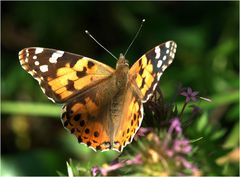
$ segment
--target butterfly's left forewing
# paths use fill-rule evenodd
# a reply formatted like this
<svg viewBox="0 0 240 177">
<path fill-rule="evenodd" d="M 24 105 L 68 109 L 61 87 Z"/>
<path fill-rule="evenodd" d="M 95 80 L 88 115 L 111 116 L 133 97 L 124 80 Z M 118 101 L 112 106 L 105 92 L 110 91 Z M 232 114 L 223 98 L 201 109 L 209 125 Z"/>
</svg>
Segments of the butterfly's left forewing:
<svg viewBox="0 0 240 177">
<path fill-rule="evenodd" d="M 19 57 L 22 67 L 38 81 L 44 93 L 54 102 L 63 103 L 74 97 L 74 96 L 82 93 L 101 82 L 114 72 L 114 69 L 108 66 L 93 59 L 71 53 L 53 49 L 42 48 L 38 47 L 33 47 L 24 49 L 19 52 Z"/>
<path fill-rule="evenodd" d="M 138 92 L 140 97 L 141 97 L 143 103 L 147 101 L 152 96 L 153 92 L 158 84 L 158 83 L 163 72 L 172 62 L 174 58 L 176 51 L 176 47 L 177 47 L 176 43 L 172 41 L 167 42 L 159 45 L 149 51 L 140 58 L 131 68 L 129 72 L 129 79 L 130 81 Z"/>
</svg>

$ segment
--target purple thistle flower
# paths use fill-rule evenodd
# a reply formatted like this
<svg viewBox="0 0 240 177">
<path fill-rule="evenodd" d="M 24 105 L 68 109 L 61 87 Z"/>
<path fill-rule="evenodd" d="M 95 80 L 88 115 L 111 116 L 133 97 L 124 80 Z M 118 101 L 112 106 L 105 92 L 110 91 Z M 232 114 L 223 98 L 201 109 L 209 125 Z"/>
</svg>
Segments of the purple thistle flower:
<svg viewBox="0 0 240 177">
<path fill-rule="evenodd" d="M 163 147 L 166 148 L 168 144 L 174 130 L 175 130 L 177 134 L 183 133 L 182 132 L 182 130 L 180 121 L 178 117 L 177 117 L 173 119 L 172 118 L 171 123 L 170 128 L 169 128 L 166 136 L 164 140 Z"/>
<path fill-rule="evenodd" d="M 143 136 L 147 136 L 145 135 L 152 131 L 152 128 L 148 128 L 140 127 L 134 137 L 134 139 L 136 142 L 138 138 Z"/>
<path fill-rule="evenodd" d="M 170 129 L 169 127 L 168 133 L 171 134 L 172 134 L 173 131 L 175 130 L 177 134 L 178 132 L 178 134 L 182 132 L 181 124 L 179 118 L 177 117 L 171 120 L 171 122 Z"/>
<path fill-rule="evenodd" d="M 176 152 L 187 154 L 187 153 L 191 152 L 192 149 L 190 145 L 188 140 L 187 139 L 184 139 L 180 140 L 175 140 L 173 146 L 173 150 Z"/>
<path fill-rule="evenodd" d="M 143 162 L 141 156 L 141 154 L 138 154 L 138 155 L 134 157 L 134 158 L 130 160 L 126 160 L 119 162 L 114 162 L 113 164 L 109 165 L 105 165 L 102 167 L 100 167 L 96 166 L 91 169 L 91 172 L 92 176 L 97 176 L 95 175 L 100 174 L 104 176 L 107 176 L 109 172 L 114 171 L 123 167 L 127 165 L 135 165 L 142 164 Z"/>
<path fill-rule="evenodd" d="M 183 157 L 182 156 L 178 156 L 177 155 L 176 160 L 178 163 L 178 165 L 181 165 L 187 169 L 191 170 L 192 171 L 196 169 L 196 168 L 193 164 L 188 161 Z"/>
<path fill-rule="evenodd" d="M 133 159 L 129 160 L 126 161 L 127 166 L 128 165 L 132 165 L 136 164 L 136 165 L 144 163 L 143 162 L 141 154 L 137 154 L 139 155 L 136 155 Z"/>
<path fill-rule="evenodd" d="M 101 171 L 99 167 L 97 166 L 95 166 L 91 168 L 91 172 L 92 176 L 95 176 L 93 177 L 97 176 L 97 174 L 101 173 Z"/>
<path fill-rule="evenodd" d="M 199 92 L 195 91 L 193 92 L 191 88 L 189 86 L 186 91 L 186 89 L 183 89 L 185 90 L 180 93 L 181 95 L 186 97 L 185 103 L 186 102 L 187 103 L 191 101 L 192 100 L 193 101 L 197 101 L 196 95 L 197 96 Z"/>
</svg>

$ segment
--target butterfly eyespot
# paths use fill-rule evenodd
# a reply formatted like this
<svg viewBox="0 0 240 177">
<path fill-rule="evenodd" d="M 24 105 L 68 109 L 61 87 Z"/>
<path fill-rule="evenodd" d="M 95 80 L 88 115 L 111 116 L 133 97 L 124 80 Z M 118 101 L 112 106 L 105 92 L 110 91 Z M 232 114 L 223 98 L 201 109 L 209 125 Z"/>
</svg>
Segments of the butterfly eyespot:
<svg viewBox="0 0 240 177">
<path fill-rule="evenodd" d="M 85 121 L 83 120 L 81 122 L 80 120 L 80 125 L 82 128 L 85 124 Z"/>
<path fill-rule="evenodd" d="M 94 134 L 95 137 L 98 137 L 99 136 L 99 132 L 95 131 Z"/>
<path fill-rule="evenodd" d="M 90 131 L 87 127 L 85 130 L 86 135 L 87 134 L 91 133 L 90 132 Z"/>
<path fill-rule="evenodd" d="M 78 114 L 74 116 L 74 120 L 77 121 L 79 121 L 81 117 L 81 114 Z"/>
<path fill-rule="evenodd" d="M 133 120 L 131 120 L 131 126 L 133 126 Z"/>
<path fill-rule="evenodd" d="M 89 142 L 88 140 L 87 145 L 90 146 L 91 144 L 90 140 Z"/>
<path fill-rule="evenodd" d="M 134 121 L 135 121 L 137 116 L 136 115 L 135 113 L 134 115 Z"/>
<path fill-rule="evenodd" d="M 75 128 L 72 128 L 71 131 L 71 133 L 74 133 L 75 132 Z"/>
<path fill-rule="evenodd" d="M 102 149 L 101 146 L 97 145 L 99 146 L 96 146 L 96 150 L 101 150 Z"/>
</svg>

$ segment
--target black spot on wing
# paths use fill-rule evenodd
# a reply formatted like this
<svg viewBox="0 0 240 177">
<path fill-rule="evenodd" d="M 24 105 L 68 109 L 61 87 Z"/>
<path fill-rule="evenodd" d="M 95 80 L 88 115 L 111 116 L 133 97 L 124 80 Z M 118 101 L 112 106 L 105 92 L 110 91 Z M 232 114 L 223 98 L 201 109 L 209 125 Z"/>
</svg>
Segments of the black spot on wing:
<svg viewBox="0 0 240 177">
<path fill-rule="evenodd" d="M 80 78 L 84 77 L 85 75 L 86 77 L 86 73 L 87 69 L 85 66 L 83 69 L 83 71 L 77 71 L 77 76 Z"/>
<path fill-rule="evenodd" d="M 88 67 L 89 69 L 94 66 L 94 63 L 92 61 L 88 61 Z"/>
<path fill-rule="evenodd" d="M 142 85 L 141 83 L 140 89 L 142 89 L 145 85 L 146 84 L 145 81 L 146 78 L 144 77 L 142 80 Z"/>
<path fill-rule="evenodd" d="M 70 80 L 68 80 L 68 82 L 66 86 L 66 89 L 69 91 L 75 91 L 76 89 L 74 87 L 74 81 Z"/>
</svg>

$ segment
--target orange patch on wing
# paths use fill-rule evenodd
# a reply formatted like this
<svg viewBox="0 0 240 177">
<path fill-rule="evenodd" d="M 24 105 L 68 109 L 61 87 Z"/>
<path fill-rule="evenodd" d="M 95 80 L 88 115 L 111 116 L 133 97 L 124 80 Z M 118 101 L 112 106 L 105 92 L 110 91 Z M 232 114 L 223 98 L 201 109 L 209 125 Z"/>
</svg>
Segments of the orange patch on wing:
<svg viewBox="0 0 240 177">
<path fill-rule="evenodd" d="M 61 99 L 63 99 L 63 100 L 67 98 L 74 93 L 71 91 L 67 91 L 67 90 L 63 92 L 60 94 Z"/>
<path fill-rule="evenodd" d="M 63 75 L 65 75 L 69 73 L 74 72 L 74 70 L 70 68 L 66 67 L 61 67 L 63 68 L 59 68 L 57 71 L 57 76 L 59 77 Z"/>
<path fill-rule="evenodd" d="M 97 111 L 98 107 L 88 96 L 86 99 L 85 97 L 86 107 L 87 109 L 90 114 L 95 112 L 96 115 L 96 109 Z"/>
<path fill-rule="evenodd" d="M 66 87 L 63 87 L 55 91 L 56 94 L 60 94 L 65 91 L 66 91 Z"/>
<path fill-rule="evenodd" d="M 149 88 L 151 86 L 153 81 L 154 81 L 154 77 L 147 71 L 149 70 L 144 70 L 142 77 L 144 78 L 145 76 L 145 82 Z"/>
<path fill-rule="evenodd" d="M 136 82 L 138 87 L 140 88 L 141 85 L 143 80 L 141 76 L 138 74 L 137 73 Z"/>
<path fill-rule="evenodd" d="M 83 68 L 86 67 L 87 67 L 88 61 L 85 57 L 83 58 L 78 60 L 74 66 L 73 67 L 74 70 L 79 71 L 83 71 Z"/>
<path fill-rule="evenodd" d="M 48 83 L 51 87 L 53 91 L 60 89 L 62 87 L 66 86 L 68 84 L 68 80 L 74 80 L 78 79 L 78 78 L 75 72 L 71 72 L 71 73 L 64 75 L 53 80 L 52 80 L 49 82 Z"/>
<path fill-rule="evenodd" d="M 143 69 L 146 69 L 148 72 L 152 73 L 153 71 L 153 64 L 152 66 L 151 62 Z"/>
<path fill-rule="evenodd" d="M 147 64 L 147 59 L 145 54 L 144 57 L 143 55 L 141 59 L 142 61 L 142 66 L 140 67 L 144 68 L 145 68 L 145 67 Z"/>
<path fill-rule="evenodd" d="M 94 64 L 91 68 L 87 68 L 87 72 L 86 70 L 87 74 L 91 74 L 96 73 L 98 67 L 95 65 Z"/>
<path fill-rule="evenodd" d="M 71 109 L 74 113 L 75 112 L 81 111 L 81 113 L 86 113 L 87 111 L 87 110 L 84 104 L 81 103 L 77 103 L 73 105 Z"/>
<path fill-rule="evenodd" d="M 96 75 L 94 76 L 90 75 L 86 75 L 86 76 L 75 81 L 74 82 L 74 88 L 77 90 L 79 90 L 87 86 L 93 85 L 92 84 L 96 81 L 97 81 L 101 79 L 103 79 L 106 77 L 102 75 Z"/>
<path fill-rule="evenodd" d="M 66 62 L 65 67 L 70 68 L 71 68 L 70 65 L 70 63 L 67 63 Z"/>
<path fill-rule="evenodd" d="M 142 87 L 141 92 L 144 96 L 149 88 L 146 84 L 145 84 L 143 88 Z"/>
</svg>

